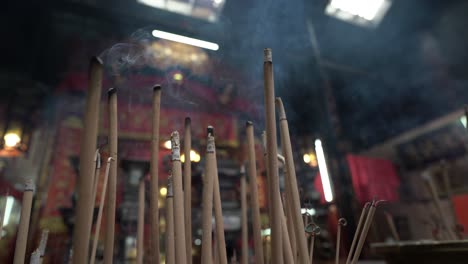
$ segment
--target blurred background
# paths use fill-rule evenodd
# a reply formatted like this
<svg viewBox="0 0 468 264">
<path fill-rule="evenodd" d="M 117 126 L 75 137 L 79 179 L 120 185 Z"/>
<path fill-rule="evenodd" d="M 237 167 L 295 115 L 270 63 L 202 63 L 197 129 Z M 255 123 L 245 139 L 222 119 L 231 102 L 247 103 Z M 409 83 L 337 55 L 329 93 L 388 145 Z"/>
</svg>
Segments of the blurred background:
<svg viewBox="0 0 468 264">
<path fill-rule="evenodd" d="M 53 0 L 49 1 L 5 1 L 0 11 L 1 45 L 3 52 L 0 64 L 0 206 L 5 211 L 0 243 L 0 263 L 12 263 L 25 179 L 32 178 L 37 186 L 32 207 L 27 256 L 35 249 L 42 229 L 50 230 L 44 263 L 66 263 L 69 257 L 76 204 L 75 182 L 78 175 L 80 139 L 82 134 L 89 61 L 92 56 L 99 56 L 104 63 L 103 97 L 98 144 L 104 161 L 108 155 L 107 134 L 108 126 L 105 93 L 111 87 L 117 88 L 119 116 L 118 182 L 115 263 L 134 263 L 136 254 L 136 232 L 139 179 L 149 174 L 152 85 L 162 84 L 161 136 L 159 162 L 161 233 L 165 231 L 165 186 L 171 165 L 169 137 L 172 130 L 183 131 L 185 116 L 192 119 L 192 181 L 193 249 L 194 263 L 199 263 L 201 244 L 201 201 L 206 125 L 213 125 L 216 130 L 219 172 L 228 257 L 240 252 L 240 214 L 239 167 L 246 162 L 245 121 L 253 120 L 257 139 L 258 181 L 264 240 L 269 241 L 267 189 L 260 134 L 265 129 L 263 100 L 263 48 L 272 47 L 276 90 L 286 106 L 304 215 L 321 227 L 314 255 L 318 263 L 326 263 L 334 258 L 338 217 L 344 217 L 349 222 L 343 233 L 342 255 L 346 256 L 363 204 L 376 198 L 388 200 L 377 212 L 367 240 L 371 243 L 441 239 L 445 231 L 431 195 L 421 176 L 424 171 L 432 175 L 445 214 L 461 239 L 468 233 L 468 141 L 467 122 L 464 106 L 468 101 L 468 2 L 459 0 L 436 1 L 432 0 L 262 0 Z M 385 262 L 385 256 L 369 245 L 364 248 L 363 258 Z M 145 231 L 149 235 L 149 216 L 147 212 Z M 398 235 L 393 234 L 389 222 L 394 222 Z M 98 244 L 98 259 L 102 257 L 102 244 Z M 250 241 L 251 259 L 253 264 L 253 239 Z M 284 177 L 280 172 L 280 186 L 284 189 Z M 151 238 L 146 235 L 147 250 Z"/>
</svg>

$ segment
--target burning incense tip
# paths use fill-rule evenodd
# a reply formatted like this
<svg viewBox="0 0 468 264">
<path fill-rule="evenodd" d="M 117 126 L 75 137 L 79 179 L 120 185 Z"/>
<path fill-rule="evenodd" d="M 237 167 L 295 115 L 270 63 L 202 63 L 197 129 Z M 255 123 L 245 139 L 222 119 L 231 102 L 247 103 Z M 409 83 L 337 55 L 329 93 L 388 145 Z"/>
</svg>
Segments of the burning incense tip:
<svg viewBox="0 0 468 264">
<path fill-rule="evenodd" d="M 252 126 L 253 124 L 253 122 L 251 121 L 247 121 L 246 124 L 247 128 L 248 126 Z"/>
<path fill-rule="evenodd" d="M 91 59 L 91 63 L 97 63 L 101 65 L 103 65 L 103 63 L 102 59 L 97 56 L 93 56 Z"/>
<path fill-rule="evenodd" d="M 185 120 L 185 126 L 187 126 L 191 124 L 191 118 L 190 117 L 186 117 Z"/>
<path fill-rule="evenodd" d="M 153 91 L 161 90 L 161 88 L 162 88 L 160 84 L 157 84 L 153 86 Z"/>
<path fill-rule="evenodd" d="M 213 126 L 208 126 L 207 129 L 207 134 L 213 136 L 214 136 L 214 130 Z"/>
<path fill-rule="evenodd" d="M 35 185 L 32 179 L 29 178 L 25 180 L 25 187 L 24 191 L 30 191 L 34 192 L 35 190 Z"/>
<path fill-rule="evenodd" d="M 180 160 L 180 140 L 178 131 L 175 131 L 171 133 L 171 143 L 172 149 L 171 147 L 172 155 L 172 161 Z"/>
<path fill-rule="evenodd" d="M 265 48 L 264 51 L 264 62 L 272 62 L 272 52 L 271 48 Z"/>
<path fill-rule="evenodd" d="M 110 88 L 108 91 L 108 95 L 109 97 L 114 94 L 116 93 L 116 89 L 114 88 Z"/>
</svg>

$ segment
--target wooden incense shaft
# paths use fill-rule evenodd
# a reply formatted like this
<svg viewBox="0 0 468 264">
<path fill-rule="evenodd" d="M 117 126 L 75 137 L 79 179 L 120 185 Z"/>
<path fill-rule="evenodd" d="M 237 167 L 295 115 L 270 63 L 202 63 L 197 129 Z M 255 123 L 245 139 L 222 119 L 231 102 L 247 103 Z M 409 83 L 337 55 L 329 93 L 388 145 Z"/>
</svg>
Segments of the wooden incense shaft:
<svg viewBox="0 0 468 264">
<path fill-rule="evenodd" d="M 166 252 L 166 264 L 175 264 L 175 249 L 174 226 L 174 205 L 173 196 L 174 198 L 172 183 L 172 176 L 169 176 L 167 190 L 168 188 L 166 199 L 166 246 L 165 244 Z"/>
<path fill-rule="evenodd" d="M 259 207 L 258 196 L 257 173 L 256 162 L 254 133 L 253 122 L 247 122 L 246 128 L 248 151 L 248 172 L 249 178 L 250 196 L 251 208 L 253 232 L 254 243 L 255 259 L 256 263 L 264 264 L 264 257 L 261 234 L 260 209 Z"/>
<path fill-rule="evenodd" d="M 423 178 L 426 182 L 434 203 L 440 218 L 444 227 L 447 232 L 448 238 L 452 240 L 456 240 L 457 239 L 456 235 L 452 229 L 450 224 L 446 216 L 443 211 L 435 184 L 430 174 L 426 172 L 424 173 L 423 174 Z"/>
<path fill-rule="evenodd" d="M 97 185 L 98 187 L 100 175 L 101 161 L 101 159 L 99 151 L 99 149 L 97 149 L 95 153 L 95 168 L 93 176 L 93 180 L 94 180 L 93 186 L 92 197 L 93 197 L 92 201 L 93 205 L 91 208 L 91 216 L 94 212 L 94 206 L 96 199 Z"/>
<path fill-rule="evenodd" d="M 92 195 L 93 185 L 93 179 L 91 178 L 95 169 L 93 160 L 96 147 L 98 131 L 99 116 L 102 81 L 102 70 L 103 72 L 102 61 L 95 56 L 90 63 L 88 90 L 86 101 L 86 106 L 84 118 L 84 125 L 81 143 L 80 153 L 79 176 L 77 179 L 76 190 L 78 198 L 76 212 L 76 223 L 74 228 L 73 241 L 73 257 L 72 261 L 77 264 L 86 263 L 88 256 L 90 233 L 92 224 L 91 207 L 93 207 Z"/>
<path fill-rule="evenodd" d="M 110 157 L 109 157 L 107 161 L 107 163 L 103 181 L 100 200 L 99 205 L 98 214 L 96 222 L 95 233 L 93 242 L 92 247 L 91 255 L 89 263 L 94 264 L 95 262 L 97 247 L 99 239 L 103 212 L 105 200 L 107 192 L 107 188 L 110 169 L 110 166 L 114 158 Z"/>
<path fill-rule="evenodd" d="M 31 179 L 27 179 L 25 183 L 25 187 L 23 195 L 21 210 L 20 221 L 18 228 L 16 243 L 14 255 L 14 264 L 25 264 L 25 256 L 26 252 L 27 240 L 29 228 L 31 209 L 35 187 L 33 182 Z"/>
<path fill-rule="evenodd" d="M 48 229 L 44 229 L 41 234 L 41 238 L 40 243 L 38 248 L 40 256 L 39 263 L 42 263 L 43 259 L 45 255 L 45 249 L 46 251 L 48 237 L 49 231 Z"/>
<path fill-rule="evenodd" d="M 224 227 L 222 208 L 220 193 L 219 181 L 217 164 L 216 151 L 215 141 L 213 137 L 213 149 L 214 153 L 209 157 L 210 159 L 207 158 L 207 163 L 208 165 L 206 173 L 211 173 L 214 179 L 213 192 L 214 212 L 215 212 L 216 242 L 218 250 L 220 264 L 227 264 L 227 257 L 225 240 Z M 210 134 L 214 136 L 214 131 L 213 127 L 209 126 L 207 130 L 209 135 Z"/>
<path fill-rule="evenodd" d="M 314 246 L 315 239 L 315 235 L 313 233 L 310 238 L 310 249 L 309 254 L 310 264 L 314 263 L 313 262 Z"/>
<path fill-rule="evenodd" d="M 118 143 L 117 104 L 117 96 L 115 87 L 108 90 L 108 103 L 109 125 L 108 137 L 109 143 L 109 156 L 112 157 L 115 162 L 110 163 L 108 182 L 106 208 L 106 226 L 104 248 L 104 264 L 112 264 L 114 255 L 115 233 L 116 200 L 117 182 L 117 162 L 118 158 L 117 155 Z"/>
<path fill-rule="evenodd" d="M 275 190 L 271 189 L 270 170 L 267 163 L 267 149 L 266 144 L 267 146 L 267 140 L 266 133 L 265 130 L 262 134 L 262 139 L 264 150 L 264 163 L 266 164 L 267 186 L 268 194 L 269 222 L 270 226 L 270 230 L 272 230 L 273 209 L 272 208 L 274 205 L 275 194 Z M 268 245 L 270 254 L 269 254 L 267 263 L 272 263 L 271 258 L 272 260 L 273 256 L 271 253 L 273 249 L 272 238 L 270 234 L 270 239 Z M 283 251 L 277 254 L 279 254 L 281 258 L 282 261 L 283 259 Z M 281 233 L 282 235 L 282 231 L 281 229 Z M 280 214 L 282 213 L 281 211 Z M 282 239 L 281 242 L 282 243 Z"/>
<path fill-rule="evenodd" d="M 283 251 L 284 263 L 294 263 L 294 259 L 293 252 L 291 246 L 290 239 L 287 226 L 286 219 L 284 212 L 283 206 L 281 200 L 277 202 L 280 206 L 281 214 L 281 221 L 282 241 L 282 247 Z M 274 196 L 278 198 L 275 199 L 282 199 L 280 198 L 279 189 L 278 191 L 278 195 Z"/>
<path fill-rule="evenodd" d="M 280 127 L 281 141 L 284 145 L 283 146 L 286 164 L 286 167 L 288 179 L 285 180 L 289 182 L 288 185 L 290 194 L 288 199 L 291 199 L 291 206 L 293 210 L 292 218 L 293 224 L 295 228 L 295 234 L 297 241 L 297 245 L 299 256 L 300 263 L 307 263 L 309 262 L 306 237 L 303 235 L 304 231 L 304 224 L 301 217 L 301 207 L 298 188 L 294 162 L 288 125 L 284 108 L 283 104 L 280 98 L 276 98 L 276 103 L 279 113 Z"/>
<path fill-rule="evenodd" d="M 346 262 L 346 264 L 350 263 L 351 259 L 352 259 L 354 250 L 363 225 L 365 221 L 370 205 L 370 204 L 368 201 L 364 206 L 360 216 L 352 242 L 352 243 L 349 250 Z"/>
<path fill-rule="evenodd" d="M 171 135 L 172 161 L 173 190 L 174 194 L 174 224 L 175 246 L 176 251 L 175 254 L 175 259 L 176 263 L 181 264 L 185 264 L 187 260 L 186 253 L 186 245 L 184 217 L 184 208 L 182 178 L 182 172 L 180 156 L 180 144 L 179 133 L 175 130 Z"/>
<path fill-rule="evenodd" d="M 211 263 L 212 259 L 212 221 L 213 213 L 212 215 L 213 203 L 214 177 L 213 173 L 207 173 L 212 166 L 211 164 L 215 154 L 214 138 L 212 134 L 208 134 L 207 141 L 205 173 L 203 177 L 203 184 L 202 199 L 203 203 L 202 210 L 202 242 L 201 263 Z"/>
<path fill-rule="evenodd" d="M 160 119 L 161 90 L 161 85 L 155 85 L 153 88 L 152 111 L 152 121 L 151 144 L 150 176 L 150 211 L 151 235 L 150 233 L 151 241 L 152 263 L 160 263 L 159 238 L 159 210 L 158 201 L 159 197 L 158 174 L 159 147 L 160 141 L 159 133 Z"/>
<path fill-rule="evenodd" d="M 139 183 L 138 200 L 138 210 L 137 231 L 137 264 L 141 264 L 143 263 L 144 253 L 144 226 L 145 220 L 144 222 L 145 210 L 145 180 L 143 176 Z"/>
<path fill-rule="evenodd" d="M 340 218 L 338 222 L 337 233 L 336 249 L 335 256 L 335 264 L 339 264 L 340 251 L 341 239 L 341 232 L 342 226 L 346 226 L 347 224 L 346 220 L 344 218 Z"/>
<path fill-rule="evenodd" d="M 191 219 L 192 215 L 191 212 L 192 208 L 191 195 L 191 161 L 190 157 L 191 147 L 191 120 L 188 116 L 186 119 L 185 117 L 184 136 L 184 149 L 185 161 L 183 166 L 183 170 L 184 198 L 184 213 L 185 221 L 186 244 L 186 248 L 187 264 L 192 264 L 192 226 Z"/>
<path fill-rule="evenodd" d="M 241 264 L 248 264 L 248 252 L 248 234 L 247 211 L 247 190 L 245 174 L 245 167 L 241 166 L 240 188 L 241 204 L 241 222 L 242 230 L 241 228 L 242 234 L 242 247 Z"/>
<path fill-rule="evenodd" d="M 3 231 L 3 224 L 5 216 L 7 202 L 9 194 L 8 192 L 5 196 L 4 201 L 0 210 L 0 240 L 2 239 L 2 235 L 1 235 Z"/>
<path fill-rule="evenodd" d="M 274 190 L 279 190 L 278 164 L 277 157 L 277 141 L 276 143 L 277 136 L 276 129 L 275 106 L 274 83 L 273 72 L 272 53 L 271 49 L 264 49 L 264 86 L 265 102 L 266 122 L 267 152 L 267 164 L 269 173 L 268 177 L 270 178 L 270 191 L 274 197 L 280 193 Z M 282 263 L 282 247 L 281 216 L 282 212 L 280 211 L 278 202 L 280 201 L 279 197 L 272 199 L 273 204 L 271 208 L 272 212 L 271 227 L 272 259 L 272 263 Z"/>
<path fill-rule="evenodd" d="M 288 172 L 286 166 L 284 166 L 283 171 L 284 169 L 285 181 L 285 188 L 286 196 L 284 200 L 284 203 L 286 207 L 285 212 L 288 224 L 287 225 L 289 235 L 291 244 L 291 249 L 293 253 L 294 261 L 295 264 L 297 260 L 297 252 L 298 254 L 297 247 L 296 230 L 295 230 L 293 222 L 293 216 L 294 212 L 292 199 L 290 199 L 291 195 L 291 190 Z M 283 139 L 281 139 L 282 145 L 283 146 L 284 146 Z M 285 159 L 282 160 L 285 162 Z M 284 163 L 282 164 L 285 165 Z"/>
<path fill-rule="evenodd" d="M 400 238 L 395 225 L 393 218 L 391 214 L 387 212 L 384 212 L 386 220 L 392 235 L 395 241 L 400 241 Z"/>
<path fill-rule="evenodd" d="M 352 264 L 356 264 L 359 258 L 364 244 L 366 240 L 369 229 L 373 220 L 376 208 L 376 204 L 374 201 L 370 206 L 370 208 L 365 222 L 364 223 L 356 248 L 354 255 L 351 262 Z"/>
</svg>

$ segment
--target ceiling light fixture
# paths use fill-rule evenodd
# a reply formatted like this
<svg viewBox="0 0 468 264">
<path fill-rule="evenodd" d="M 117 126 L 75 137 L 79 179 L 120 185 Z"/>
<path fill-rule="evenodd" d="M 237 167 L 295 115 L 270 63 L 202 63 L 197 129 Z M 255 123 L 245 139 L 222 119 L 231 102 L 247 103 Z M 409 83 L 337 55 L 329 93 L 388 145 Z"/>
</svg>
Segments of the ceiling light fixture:
<svg viewBox="0 0 468 264">
<path fill-rule="evenodd" d="M 216 51 L 219 49 L 219 45 L 215 43 L 201 40 L 184 36 L 166 32 L 158 30 L 154 30 L 153 29 L 152 34 L 154 37 L 168 40 L 185 44 L 195 46 L 202 48 Z"/>
<path fill-rule="evenodd" d="M 322 185 L 324 193 L 325 199 L 327 202 L 331 202 L 333 200 L 333 196 L 330 179 L 323 149 L 321 140 L 316 138 L 315 143 L 315 148 L 318 161 L 318 163 Z"/>
<path fill-rule="evenodd" d="M 327 6 L 325 12 L 327 14 L 335 17 L 342 20 L 360 25 L 369 26 L 374 26 L 378 25 L 389 8 L 391 4 L 391 0 L 331 0 Z"/>
</svg>

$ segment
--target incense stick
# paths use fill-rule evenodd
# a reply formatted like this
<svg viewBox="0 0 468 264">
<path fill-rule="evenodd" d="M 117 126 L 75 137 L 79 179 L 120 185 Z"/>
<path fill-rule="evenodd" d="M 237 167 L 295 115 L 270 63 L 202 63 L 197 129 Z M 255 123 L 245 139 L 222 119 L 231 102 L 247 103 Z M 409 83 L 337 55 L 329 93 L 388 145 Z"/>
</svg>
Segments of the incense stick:
<svg viewBox="0 0 468 264">
<path fill-rule="evenodd" d="M 38 250 L 40 255 L 39 262 L 40 263 L 42 263 L 45 255 L 45 251 L 47 244 L 48 237 L 49 231 L 48 229 L 44 229 L 41 234 L 40 244 L 39 245 Z"/>
<path fill-rule="evenodd" d="M 272 53 L 271 49 L 264 49 L 264 84 L 265 102 L 267 149 L 267 163 L 270 181 L 270 190 L 274 198 L 279 193 L 274 190 L 279 190 L 278 166 L 277 161 L 277 145 L 276 140 L 277 136 L 276 129 L 276 124 L 274 100 L 274 83 L 273 72 Z M 271 208 L 272 212 L 271 227 L 272 235 L 271 239 L 272 245 L 272 263 L 281 263 L 282 259 L 282 252 L 281 219 L 281 214 L 278 203 L 280 197 L 272 199 L 273 205 Z"/>
<path fill-rule="evenodd" d="M 393 218 L 391 214 L 387 212 L 384 212 L 386 219 L 388 225 L 393 237 L 396 242 L 399 242 L 400 240 L 400 238 L 395 225 Z"/>
<path fill-rule="evenodd" d="M 203 190 L 202 197 L 203 201 L 202 214 L 202 244 L 201 263 L 211 263 L 212 259 L 212 221 L 213 213 L 212 215 L 213 203 L 214 175 L 211 173 L 207 173 L 211 166 L 209 164 L 209 160 L 212 160 L 215 154 L 215 150 L 214 139 L 213 135 L 209 133 L 207 137 L 206 160 L 205 169 L 205 173 L 203 179 Z"/>
<path fill-rule="evenodd" d="M 213 137 L 213 155 L 210 155 L 210 159 L 207 158 L 207 163 L 208 165 L 206 173 L 211 173 L 214 179 L 213 192 L 214 207 L 215 217 L 215 224 L 216 230 L 215 234 L 219 257 L 219 263 L 223 264 L 227 264 L 227 259 L 225 239 L 224 228 L 224 224 L 223 220 L 221 199 L 220 195 L 219 178 L 217 166 L 216 150 L 215 141 Z M 207 133 L 214 136 L 214 130 L 212 126 L 208 126 Z"/>
<path fill-rule="evenodd" d="M 173 190 L 174 192 L 174 224 L 175 246 L 175 260 L 177 264 L 185 264 L 187 260 L 186 254 L 185 243 L 184 209 L 182 178 L 182 173 L 180 157 L 180 144 L 179 133 L 175 130 L 171 135 L 172 161 Z"/>
<path fill-rule="evenodd" d="M 284 145 L 283 146 L 287 170 L 289 192 L 293 211 L 292 218 L 294 224 L 299 254 L 299 259 L 301 263 L 306 263 L 310 260 L 307 255 L 307 242 L 305 236 L 301 235 L 304 231 L 304 225 L 301 218 L 301 207 L 298 188 L 294 162 L 288 125 L 284 108 L 281 98 L 276 98 L 276 103 L 279 113 L 280 127 L 281 141 Z"/>
<path fill-rule="evenodd" d="M 191 148 L 191 120 L 188 116 L 186 119 L 185 117 L 184 136 L 184 150 L 185 160 L 183 168 L 184 188 L 184 212 L 185 222 L 186 244 L 186 248 L 187 264 L 192 264 L 192 226 L 191 219 L 192 215 L 191 212 L 192 208 L 191 195 L 191 160 L 190 156 Z"/>
<path fill-rule="evenodd" d="M 270 229 L 272 224 L 271 219 L 273 218 L 272 213 L 273 202 L 270 180 L 269 168 L 267 162 L 267 146 L 266 148 L 267 142 L 266 133 L 264 130 L 261 135 L 262 139 L 263 155 L 264 153 L 263 157 L 265 166 L 266 178 L 267 191 L 268 209 L 268 216 Z"/>
<path fill-rule="evenodd" d="M 151 227 L 151 242 L 152 262 L 156 263 L 160 262 L 159 235 L 159 215 L 158 196 L 159 192 L 158 179 L 159 146 L 160 142 L 159 132 L 160 120 L 161 86 L 156 84 L 153 88 L 152 109 L 152 121 L 151 144 L 150 176 L 150 205 Z"/>
<path fill-rule="evenodd" d="M 109 156 L 112 157 L 115 162 L 110 164 L 107 193 L 106 212 L 106 226 L 104 248 L 104 264 L 112 264 L 114 255 L 115 231 L 116 202 L 117 180 L 117 163 L 118 159 L 117 155 L 118 145 L 117 103 L 117 96 L 115 87 L 108 90 L 108 103 L 109 125 L 108 137 L 109 139 Z"/>
<path fill-rule="evenodd" d="M 168 179 L 167 187 L 166 206 L 166 247 L 165 245 L 166 251 L 166 264 L 175 264 L 175 249 L 174 226 L 174 211 L 173 196 L 174 196 L 173 192 L 172 175 L 170 175 Z"/>
<path fill-rule="evenodd" d="M 93 178 L 94 179 L 92 195 L 93 195 L 92 201 L 93 205 L 91 208 L 91 215 L 95 214 L 94 213 L 94 206 L 96 199 L 96 192 L 99 181 L 100 176 L 101 158 L 99 151 L 99 149 L 96 149 L 95 156 L 95 168 Z"/>
<path fill-rule="evenodd" d="M 449 239 L 456 240 L 457 238 L 455 234 L 451 228 L 448 220 L 443 211 L 438 194 L 436 187 L 429 172 L 424 172 L 422 176 L 423 178 L 426 182 L 428 186 L 429 191 L 432 197 L 433 202 L 436 208 L 443 225 L 447 233 Z"/>
<path fill-rule="evenodd" d="M 261 234 L 260 212 L 258 200 L 258 196 L 257 173 L 255 151 L 254 130 L 252 122 L 247 122 L 246 127 L 247 140 L 248 150 L 248 168 L 250 191 L 250 196 L 252 217 L 253 233 L 254 242 L 255 258 L 256 263 L 264 264 L 264 257 Z"/>
<path fill-rule="evenodd" d="M 288 191 L 290 187 L 289 188 L 290 181 L 286 180 L 285 181 L 285 188 L 286 192 L 285 203 L 286 208 L 285 208 L 287 223 L 289 224 L 287 225 L 291 243 L 291 247 L 293 254 L 295 264 L 297 261 L 298 254 L 297 253 L 297 241 L 295 233 L 294 226 L 291 224 L 293 211 L 290 199 L 288 199 L 288 196 L 290 196 L 289 191 Z M 286 168 L 285 167 L 284 171 L 286 178 L 287 179 L 289 178 L 286 174 L 288 173 Z"/>
<path fill-rule="evenodd" d="M 241 215 L 242 229 L 241 227 L 242 235 L 242 250 L 241 263 L 244 264 L 248 264 L 248 235 L 247 212 L 247 191 L 245 173 L 245 168 L 242 164 L 240 171 L 240 185 L 241 207 Z"/>
<path fill-rule="evenodd" d="M 294 263 L 294 258 L 291 246 L 288 230 L 286 222 L 286 218 L 284 214 L 284 210 L 281 201 L 277 202 L 280 206 L 281 215 L 282 241 L 282 247 L 283 251 L 284 263 Z M 278 191 L 278 195 L 276 195 L 276 199 L 280 199 L 279 190 Z"/>
<path fill-rule="evenodd" d="M 0 241 L 2 238 L 3 228 L 3 224 L 5 216 L 7 202 L 9 194 L 9 191 L 8 191 L 5 196 L 4 202 L 3 202 L 1 211 L 0 212 Z"/>
<path fill-rule="evenodd" d="M 23 195 L 21 210 L 20 221 L 17 234 L 15 250 L 14 255 L 14 264 L 24 264 L 25 260 L 26 249 L 30 218 L 32 202 L 35 189 L 34 182 L 30 179 L 26 179 L 25 183 L 25 187 Z"/>
<path fill-rule="evenodd" d="M 356 247 L 356 251 L 355 252 L 351 264 L 356 264 L 359 258 L 364 244 L 366 240 L 369 229 L 372 223 L 376 208 L 379 203 L 384 201 L 376 201 L 371 203 L 369 211 L 360 236 Z"/>
<path fill-rule="evenodd" d="M 314 263 L 313 262 L 314 247 L 315 239 L 315 235 L 321 234 L 320 233 L 321 229 L 316 224 L 312 223 L 310 224 L 309 224 L 305 227 L 305 231 L 310 234 L 310 245 L 309 256 L 310 264 Z"/>
<path fill-rule="evenodd" d="M 107 159 L 107 163 L 105 172 L 104 177 L 99 206 L 97 219 L 96 221 L 96 225 L 94 238 L 92 246 L 91 256 L 89 262 L 90 264 L 94 264 L 96 256 L 97 247 L 99 239 L 101 226 L 103 212 L 104 204 L 106 200 L 107 188 L 108 181 L 110 169 L 110 165 L 114 158 L 110 157 Z"/>
<path fill-rule="evenodd" d="M 346 262 L 346 264 L 350 263 L 351 259 L 353 256 L 354 251 L 358 238 L 360 235 L 361 230 L 364 223 L 364 218 L 366 217 L 369 207 L 371 203 L 367 202 L 364 206 L 359 219 L 358 223 L 353 239 L 352 243 L 349 250 Z"/>
<path fill-rule="evenodd" d="M 86 101 L 86 106 L 84 118 L 84 125 L 80 153 L 79 177 L 77 178 L 76 189 L 78 198 L 76 212 L 76 222 L 73 233 L 73 250 L 76 254 L 73 254 L 73 263 L 79 264 L 87 262 L 90 234 L 92 223 L 91 208 L 93 205 L 92 197 L 93 181 L 92 176 L 94 171 L 93 160 L 97 142 L 100 102 L 101 97 L 102 75 L 102 61 L 96 57 L 92 57 L 90 64 L 88 90 Z"/>
<path fill-rule="evenodd" d="M 141 177 L 139 185 L 138 198 L 138 210 L 137 231 L 137 264 L 143 264 L 144 252 L 144 226 L 145 206 L 145 177 Z"/>
<path fill-rule="evenodd" d="M 342 218 L 341 217 L 338 221 L 337 236 L 336 248 L 335 259 L 335 264 L 339 264 L 340 247 L 341 241 L 341 230 L 342 226 L 346 226 L 347 224 L 347 223 L 346 219 Z"/>
</svg>

